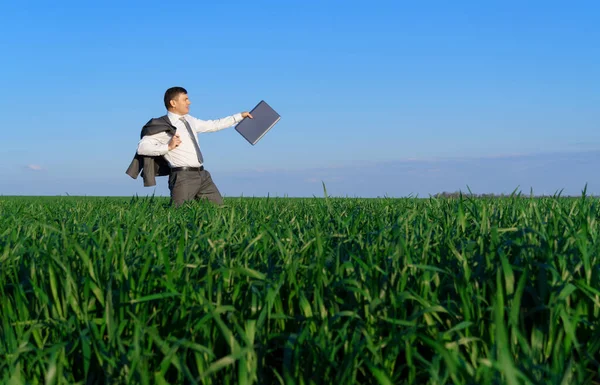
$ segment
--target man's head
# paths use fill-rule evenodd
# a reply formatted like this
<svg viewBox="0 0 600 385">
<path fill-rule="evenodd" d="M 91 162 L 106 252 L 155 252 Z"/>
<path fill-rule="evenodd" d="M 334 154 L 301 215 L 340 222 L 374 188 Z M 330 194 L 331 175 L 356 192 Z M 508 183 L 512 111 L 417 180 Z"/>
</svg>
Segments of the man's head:
<svg viewBox="0 0 600 385">
<path fill-rule="evenodd" d="M 182 87 L 171 87 L 165 92 L 164 99 L 164 103 L 167 110 L 180 115 L 185 115 L 189 113 L 189 106 L 191 103 L 188 98 L 187 91 Z"/>
</svg>

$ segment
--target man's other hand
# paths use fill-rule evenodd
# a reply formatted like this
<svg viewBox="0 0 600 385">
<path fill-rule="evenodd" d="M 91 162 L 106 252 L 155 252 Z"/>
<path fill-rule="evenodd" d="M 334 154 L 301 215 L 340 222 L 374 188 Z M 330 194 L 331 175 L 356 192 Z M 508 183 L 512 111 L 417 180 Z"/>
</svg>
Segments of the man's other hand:
<svg viewBox="0 0 600 385">
<path fill-rule="evenodd" d="M 179 146 L 180 143 L 181 145 L 181 140 L 178 134 L 175 134 L 169 142 L 168 147 L 169 151 L 170 151 Z"/>
<path fill-rule="evenodd" d="M 242 118 L 249 117 L 251 119 L 253 118 L 251 114 L 249 112 L 245 111 L 241 113 Z"/>
</svg>

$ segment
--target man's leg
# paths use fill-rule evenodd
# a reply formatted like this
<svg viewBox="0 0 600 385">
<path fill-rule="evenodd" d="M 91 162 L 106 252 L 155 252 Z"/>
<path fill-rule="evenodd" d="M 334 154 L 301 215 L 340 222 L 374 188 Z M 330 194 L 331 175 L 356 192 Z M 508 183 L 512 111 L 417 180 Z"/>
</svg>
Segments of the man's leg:
<svg viewBox="0 0 600 385">
<path fill-rule="evenodd" d="M 188 171 L 178 171 L 170 174 L 169 179 L 169 187 L 171 194 L 172 203 L 177 207 L 188 201 L 193 200 L 196 195 L 197 194 L 201 184 L 201 179 L 198 172 Z"/>
<path fill-rule="evenodd" d="M 223 199 L 217 187 L 214 183 L 212 179 L 211 174 L 206 170 L 200 172 L 201 182 L 200 188 L 197 193 L 196 196 L 197 199 L 205 199 L 214 203 L 220 206 L 223 205 Z"/>
</svg>

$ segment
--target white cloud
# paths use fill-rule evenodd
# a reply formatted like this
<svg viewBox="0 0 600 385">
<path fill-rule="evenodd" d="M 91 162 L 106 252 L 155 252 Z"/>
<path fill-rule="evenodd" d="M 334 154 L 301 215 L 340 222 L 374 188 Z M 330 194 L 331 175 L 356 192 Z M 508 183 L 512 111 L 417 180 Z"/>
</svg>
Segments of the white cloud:
<svg viewBox="0 0 600 385">
<path fill-rule="evenodd" d="M 34 164 L 30 164 L 26 166 L 28 167 L 27 168 L 31 170 L 37 171 L 41 171 L 43 169 L 40 165 Z"/>
</svg>

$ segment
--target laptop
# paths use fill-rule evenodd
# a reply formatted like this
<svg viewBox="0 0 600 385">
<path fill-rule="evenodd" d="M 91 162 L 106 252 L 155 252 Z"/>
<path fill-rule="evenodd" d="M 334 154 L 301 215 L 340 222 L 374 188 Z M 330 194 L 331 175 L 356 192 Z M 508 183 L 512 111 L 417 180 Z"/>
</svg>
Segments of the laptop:
<svg viewBox="0 0 600 385">
<path fill-rule="evenodd" d="M 249 113 L 254 117 L 251 119 L 247 117 L 235 126 L 235 128 L 250 144 L 254 145 L 277 123 L 280 119 L 280 115 L 274 110 L 262 99 Z"/>
</svg>

